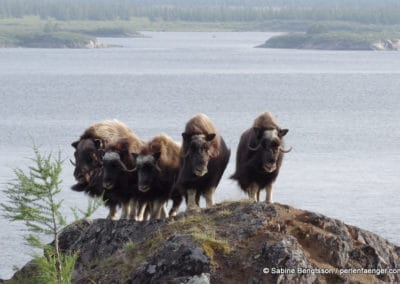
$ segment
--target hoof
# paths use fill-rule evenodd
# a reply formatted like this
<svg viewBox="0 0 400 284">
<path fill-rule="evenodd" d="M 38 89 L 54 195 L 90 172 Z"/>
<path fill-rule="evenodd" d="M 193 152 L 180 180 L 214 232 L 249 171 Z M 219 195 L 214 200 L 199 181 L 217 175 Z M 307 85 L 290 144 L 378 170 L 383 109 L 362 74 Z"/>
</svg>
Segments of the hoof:
<svg viewBox="0 0 400 284">
<path fill-rule="evenodd" d="M 107 219 L 110 220 L 114 221 L 118 220 L 118 216 L 107 216 Z"/>
<path fill-rule="evenodd" d="M 186 212 L 193 213 L 197 213 L 201 212 L 201 208 L 198 206 L 190 206 L 192 207 L 187 207 L 187 208 Z"/>
</svg>

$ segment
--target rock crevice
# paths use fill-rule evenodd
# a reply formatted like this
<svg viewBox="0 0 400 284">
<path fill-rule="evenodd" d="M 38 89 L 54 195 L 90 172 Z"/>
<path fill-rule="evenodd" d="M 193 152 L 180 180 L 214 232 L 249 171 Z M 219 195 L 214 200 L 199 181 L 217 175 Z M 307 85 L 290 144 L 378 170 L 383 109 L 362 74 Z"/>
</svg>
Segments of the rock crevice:
<svg viewBox="0 0 400 284">
<path fill-rule="evenodd" d="M 80 252 L 73 278 L 73 283 L 145 283 L 331 283 L 400 283 L 400 248 L 375 234 L 316 213 L 301 210 L 279 204 L 268 205 L 263 203 L 234 202 L 219 204 L 211 208 L 194 214 L 181 213 L 171 219 L 139 222 L 128 220 L 115 221 L 100 219 L 89 221 L 81 221 L 67 227 L 60 236 L 60 243 L 63 253 Z M 357 274 L 345 273 L 346 269 L 398 269 L 399 274 Z M 32 273 L 32 263 L 15 274 L 13 279 L 22 279 L 27 272 Z M 331 270 L 331 273 L 299 273 L 298 269 L 309 271 L 320 269 Z"/>
</svg>

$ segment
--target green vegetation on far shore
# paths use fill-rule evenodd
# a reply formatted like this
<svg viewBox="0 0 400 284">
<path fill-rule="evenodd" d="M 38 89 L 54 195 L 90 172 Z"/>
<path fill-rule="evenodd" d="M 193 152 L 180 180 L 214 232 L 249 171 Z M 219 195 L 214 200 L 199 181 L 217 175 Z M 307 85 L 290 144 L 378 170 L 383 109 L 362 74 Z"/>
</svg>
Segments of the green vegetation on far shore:
<svg viewBox="0 0 400 284">
<path fill-rule="evenodd" d="M 266 13 L 269 9 L 253 10 L 248 10 L 240 8 L 234 13 L 230 10 L 226 18 L 217 21 L 224 10 L 220 10 L 215 19 L 198 17 L 204 11 L 200 8 L 193 7 L 193 17 L 183 17 L 185 10 L 160 10 L 153 7 L 148 7 L 133 16 L 116 18 L 95 20 L 91 19 L 73 20 L 75 19 L 62 20 L 51 17 L 29 16 L 23 15 L 18 18 L 0 18 L 0 47 L 30 47 L 53 48 L 86 48 L 107 47 L 97 41 L 97 37 L 139 37 L 143 36 L 137 31 L 171 31 L 180 32 L 185 31 L 200 32 L 243 31 L 282 32 L 289 32 L 289 34 L 271 38 L 261 47 L 278 48 L 323 49 L 364 50 L 396 50 L 400 48 L 399 38 L 400 20 L 396 23 L 389 8 L 385 8 L 378 18 L 367 18 L 371 15 L 365 10 L 353 11 L 354 21 L 349 21 L 349 11 L 341 9 L 335 16 L 328 13 L 329 9 L 313 10 L 316 14 L 306 19 L 310 9 L 300 9 L 273 14 L 267 13 L 269 16 L 253 18 L 249 16 L 255 11 Z M 245 18 L 246 12 L 251 13 Z"/>
<path fill-rule="evenodd" d="M 291 32 L 292 34 L 272 39 L 265 45 L 272 47 L 337 49 L 385 49 L 396 48 L 400 27 L 400 2 L 395 0 L 383 0 L 379 1 L 369 0 L 338 0 L 333 2 L 318 0 L 253 0 L 245 1 L 233 0 L 217 1 L 207 0 L 203 1 L 187 0 L 157 0 L 153 1 L 137 0 L 82 0 L 78 1 L 62 0 L 43 0 L 39 1 L 23 0 L 2 0 L 0 4 L 0 47 L 12 47 L 16 46 L 35 47 L 103 47 L 96 42 L 96 37 L 133 37 L 140 36 L 137 31 L 234 31 Z M 325 26 L 323 33 L 309 32 L 316 24 Z"/>
<path fill-rule="evenodd" d="M 315 49 L 332 50 L 396 50 L 400 49 L 400 34 L 393 29 L 393 27 L 387 30 L 383 30 L 376 26 L 348 25 L 342 23 L 338 23 L 334 25 L 325 25 L 317 24 L 310 27 L 306 33 L 291 33 L 283 35 L 275 36 L 266 41 L 267 42 L 259 47 L 273 48 Z"/>
<path fill-rule="evenodd" d="M 128 20 L 96 21 L 85 20 L 73 21 L 62 21 L 51 19 L 46 20 L 35 16 L 28 16 L 20 18 L 10 18 L 0 19 L 0 47 L 29 47 L 52 48 L 78 48 L 105 47 L 97 42 L 96 37 L 143 37 L 138 31 L 180 31 L 178 32 L 191 31 L 198 32 L 211 31 L 215 32 L 222 31 L 253 31 L 263 29 L 259 23 L 252 22 L 245 24 L 238 22 L 223 22 L 219 23 L 203 22 L 170 21 L 158 20 L 152 21 L 145 17 L 135 17 Z M 272 31 L 278 26 L 277 30 L 281 30 L 281 25 L 276 23 L 272 23 L 267 25 Z"/>
<path fill-rule="evenodd" d="M 53 48 L 76 48 L 105 47 L 95 41 L 97 37 L 139 37 L 143 36 L 137 31 L 174 31 L 181 32 L 190 31 L 194 32 L 251 31 L 292 31 L 294 27 L 297 32 L 305 29 L 312 23 L 292 21 L 242 22 L 204 22 L 172 20 L 168 21 L 160 19 L 152 20 L 146 17 L 134 17 L 129 20 L 96 21 L 84 20 L 63 21 L 52 19 L 46 20 L 36 16 L 27 16 L 20 18 L 8 18 L 0 19 L 0 47 L 30 47 Z"/>
<path fill-rule="evenodd" d="M 97 43 L 96 37 L 117 37 L 140 36 L 132 27 L 131 23 L 124 21 L 114 21 L 110 22 L 96 21 L 72 21 L 68 22 L 51 20 L 44 20 L 37 17 L 25 17 L 21 18 L 0 19 L 0 47 L 29 47 L 52 48 L 80 48 L 103 47 Z"/>
</svg>

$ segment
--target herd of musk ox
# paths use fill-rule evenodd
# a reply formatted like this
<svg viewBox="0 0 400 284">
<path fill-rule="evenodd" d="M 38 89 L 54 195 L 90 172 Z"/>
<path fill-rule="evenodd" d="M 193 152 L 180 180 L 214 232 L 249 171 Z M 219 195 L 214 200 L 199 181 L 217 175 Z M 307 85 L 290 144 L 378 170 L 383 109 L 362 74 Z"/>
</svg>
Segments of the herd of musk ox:
<svg viewBox="0 0 400 284">
<path fill-rule="evenodd" d="M 77 183 L 71 187 L 74 191 L 84 192 L 93 197 L 102 197 L 109 210 L 108 219 L 117 220 L 117 208 L 122 207 L 121 218 L 126 219 L 142 220 L 163 218 L 176 215 L 184 198 L 188 210 L 199 210 L 200 196 L 204 197 L 208 208 L 214 204 L 214 193 L 227 166 L 231 154 L 221 135 L 207 116 L 199 113 L 188 121 L 182 134 L 182 144 L 175 141 L 165 134 L 161 134 L 148 141 L 143 141 L 123 123 L 116 120 L 109 120 L 97 123 L 86 129 L 78 141 L 71 143 L 75 150 L 75 162 L 70 162 L 75 166 L 74 175 Z M 266 203 L 272 203 L 272 184 L 277 178 L 285 151 L 283 138 L 289 129 L 282 129 L 271 113 L 263 113 L 256 118 L 252 126 L 242 134 L 237 151 L 236 172 L 230 177 L 238 182 L 242 190 L 254 201 L 260 201 L 260 191 L 266 188 Z M 166 206 L 170 199 L 172 206 L 168 212 Z"/>
</svg>

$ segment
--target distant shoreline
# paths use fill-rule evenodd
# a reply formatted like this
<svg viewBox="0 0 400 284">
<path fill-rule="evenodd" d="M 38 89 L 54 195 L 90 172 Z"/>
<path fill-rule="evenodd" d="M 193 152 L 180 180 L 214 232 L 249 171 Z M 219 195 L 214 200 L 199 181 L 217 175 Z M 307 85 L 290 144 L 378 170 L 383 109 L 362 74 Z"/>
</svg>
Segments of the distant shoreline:
<svg viewBox="0 0 400 284">
<path fill-rule="evenodd" d="M 139 31 L 178 32 L 271 32 L 288 33 L 272 37 L 259 47 L 276 48 L 310 49 L 333 50 L 400 50 L 400 37 L 395 26 L 370 25 L 341 22 L 329 22 L 317 23 L 309 21 L 270 21 L 260 23 L 254 22 L 218 22 L 170 21 L 151 21 L 140 18 L 133 18 L 129 20 L 97 21 L 86 20 L 82 21 L 62 21 L 51 19 L 44 19 L 34 16 L 18 18 L 6 18 L 0 19 L 0 47 L 10 48 L 15 47 L 38 48 L 98 48 L 117 47 L 112 45 L 103 44 L 96 38 L 107 37 L 144 37 Z"/>
<path fill-rule="evenodd" d="M 0 48 L 12 48 L 16 47 L 31 48 L 80 48 L 84 49 L 99 48 L 118 47 L 116 46 L 102 43 L 98 41 L 97 37 L 142 37 L 144 36 L 134 30 L 128 23 L 121 21 L 100 22 L 96 21 L 65 21 L 44 20 L 37 17 L 25 17 L 19 18 L 0 19 Z"/>
<path fill-rule="evenodd" d="M 331 32 L 319 33 L 314 34 L 310 33 L 291 33 L 272 37 L 263 44 L 257 47 L 266 48 L 302 49 L 331 50 L 386 50 L 391 51 L 400 50 L 400 37 L 389 36 L 385 37 L 385 35 L 369 33 Z"/>
</svg>

